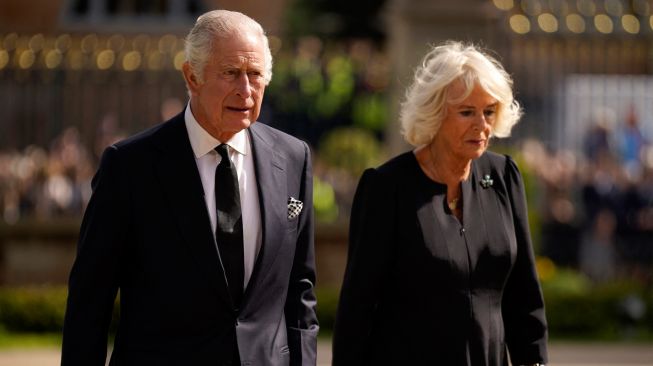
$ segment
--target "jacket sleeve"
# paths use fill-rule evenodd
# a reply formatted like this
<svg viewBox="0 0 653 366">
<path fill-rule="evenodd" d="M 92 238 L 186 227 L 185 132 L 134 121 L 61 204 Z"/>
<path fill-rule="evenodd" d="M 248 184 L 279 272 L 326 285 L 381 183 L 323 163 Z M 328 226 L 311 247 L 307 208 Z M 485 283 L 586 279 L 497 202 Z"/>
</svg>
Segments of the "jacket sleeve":
<svg viewBox="0 0 653 366">
<path fill-rule="evenodd" d="M 314 291 L 316 278 L 314 256 L 314 230 L 312 170 L 310 150 L 304 142 L 304 165 L 302 173 L 302 191 L 299 199 L 303 202 L 303 208 L 301 212 L 295 253 L 285 308 L 285 314 L 288 333 L 288 344 L 290 351 L 291 365 L 315 366 L 317 361 L 317 336 L 319 329 L 316 312 L 316 297 Z"/>
<path fill-rule="evenodd" d="M 111 321 L 112 309 L 119 285 L 121 247 L 126 236 L 128 210 L 124 174 L 121 174 L 117 147 L 112 146 L 105 150 L 98 170 L 92 181 L 93 193 L 83 218 L 77 250 L 77 255 L 70 274 L 67 304 L 63 329 L 62 366 L 82 366 L 105 365 L 109 322 Z"/>
<path fill-rule="evenodd" d="M 391 249 L 396 212 L 390 206 L 393 199 L 386 182 L 381 179 L 377 170 L 368 169 L 362 175 L 354 198 L 350 220 L 348 258 L 337 310 L 333 341 L 333 366 L 356 365 L 356 366 L 370 364 L 371 344 L 370 337 L 375 317 L 375 311 L 382 292 L 382 288 L 392 256 Z"/>
<path fill-rule="evenodd" d="M 525 193 L 524 186 L 521 175 L 516 165 L 511 159 L 507 158 L 505 180 L 512 207 L 514 225 L 517 244 L 517 253 L 515 262 L 506 284 L 502 305 L 507 343 L 512 363 L 516 365 L 543 363 L 547 363 L 547 327 L 543 297 L 536 271 L 529 227 Z"/>
</svg>

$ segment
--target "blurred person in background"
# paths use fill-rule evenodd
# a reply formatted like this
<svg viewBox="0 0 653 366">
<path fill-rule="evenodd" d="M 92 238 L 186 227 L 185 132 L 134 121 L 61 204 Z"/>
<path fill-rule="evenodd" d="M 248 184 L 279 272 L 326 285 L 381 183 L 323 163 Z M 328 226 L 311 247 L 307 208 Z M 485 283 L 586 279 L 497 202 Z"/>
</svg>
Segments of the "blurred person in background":
<svg viewBox="0 0 653 366">
<path fill-rule="evenodd" d="M 649 144 L 639 126 L 639 121 L 634 106 L 631 107 L 619 132 L 619 147 L 620 157 L 627 175 L 632 179 L 637 179 L 642 172 L 642 158 L 644 154 L 645 147 Z"/>
<path fill-rule="evenodd" d="M 582 238 L 579 250 L 579 261 L 580 269 L 591 279 L 596 282 L 605 282 L 614 279 L 616 272 L 616 261 L 615 242 L 616 220 L 614 213 L 608 209 L 602 209 L 596 214 Z"/>
<path fill-rule="evenodd" d="M 76 128 L 70 126 L 53 140 L 48 150 L 34 145 L 30 145 L 20 152 L 0 152 L 0 209 L 2 209 L 2 220 L 7 223 L 14 224 L 20 220 L 29 219 L 35 219 L 39 220 L 64 217 L 75 217 L 81 214 L 89 196 L 89 183 L 93 168 L 91 155 L 81 142 Z"/>
<path fill-rule="evenodd" d="M 449 42 L 431 49 L 416 72 L 400 112 L 404 138 L 417 148 L 394 158 L 377 168 L 366 170 L 360 180 L 352 208 L 347 266 L 336 319 L 333 347 L 333 365 L 508 365 L 509 354 L 513 365 L 540 365 L 547 362 L 547 331 L 542 294 L 535 269 L 522 178 L 512 158 L 486 151 L 491 137 L 507 137 L 522 113 L 513 96 L 511 79 L 498 62 L 472 45 Z"/>
<path fill-rule="evenodd" d="M 615 139 L 613 131 L 613 127 L 615 122 L 615 114 L 613 110 L 609 108 L 601 107 L 594 111 L 590 127 L 584 137 L 584 148 L 585 156 L 591 161 L 595 161 L 602 157 L 614 155 L 615 147 Z"/>
<path fill-rule="evenodd" d="M 219 10 L 201 15 L 186 39 L 186 60 L 182 70 L 191 100 L 184 111 L 166 122 L 107 148 L 93 181 L 93 193 L 82 223 L 78 252 L 71 274 L 63 335 L 62 366 L 105 365 L 108 330 L 115 297 L 120 289 L 120 317 L 110 365 L 315 365 L 318 326 L 315 312 L 311 158 L 306 143 L 257 122 L 264 91 L 271 78 L 272 59 L 265 32 L 257 22 L 241 13 Z"/>
</svg>

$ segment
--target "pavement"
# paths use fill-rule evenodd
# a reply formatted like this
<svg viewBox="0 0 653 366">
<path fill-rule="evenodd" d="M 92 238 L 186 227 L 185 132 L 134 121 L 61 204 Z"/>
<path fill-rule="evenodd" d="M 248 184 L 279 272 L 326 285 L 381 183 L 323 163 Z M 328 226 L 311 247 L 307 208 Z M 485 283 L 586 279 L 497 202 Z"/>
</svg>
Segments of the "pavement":
<svg viewBox="0 0 653 366">
<path fill-rule="evenodd" d="M 578 343 L 556 343 L 549 344 L 550 352 L 550 359 L 549 366 L 653 366 L 653 344 Z M 59 365 L 60 359 L 59 349 L 53 348 L 32 348 L 28 349 L 0 349 L 0 366 L 54 366 Z M 331 344 L 327 339 L 318 343 L 318 366 L 329 366 L 331 359 Z"/>
</svg>

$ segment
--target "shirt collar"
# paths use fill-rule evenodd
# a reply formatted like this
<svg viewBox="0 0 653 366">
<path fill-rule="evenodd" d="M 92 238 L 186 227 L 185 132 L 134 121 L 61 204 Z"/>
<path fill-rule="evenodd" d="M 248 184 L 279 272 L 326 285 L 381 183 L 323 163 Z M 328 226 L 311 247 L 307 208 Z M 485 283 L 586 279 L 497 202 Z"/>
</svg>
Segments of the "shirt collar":
<svg viewBox="0 0 653 366">
<path fill-rule="evenodd" d="M 193 115 L 189 102 L 185 111 L 184 118 L 189 138 L 195 157 L 200 158 L 213 150 L 222 143 L 207 132 L 197 121 Z M 248 149 L 248 138 L 245 130 L 241 130 L 225 143 L 237 152 L 243 155 L 247 155 Z"/>
</svg>

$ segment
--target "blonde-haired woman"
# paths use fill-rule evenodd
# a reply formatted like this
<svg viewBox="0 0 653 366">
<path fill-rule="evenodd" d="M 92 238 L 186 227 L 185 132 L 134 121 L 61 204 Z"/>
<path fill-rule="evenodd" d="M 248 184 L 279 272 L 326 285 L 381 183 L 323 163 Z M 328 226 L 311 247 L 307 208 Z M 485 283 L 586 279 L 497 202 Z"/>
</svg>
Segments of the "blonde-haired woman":
<svg viewBox="0 0 653 366">
<path fill-rule="evenodd" d="M 543 365 L 547 360 L 547 331 L 542 294 L 535 271 L 522 178 L 512 158 L 486 151 L 491 137 L 507 137 L 521 115 L 520 107 L 513 97 L 511 78 L 497 61 L 472 45 L 450 42 L 432 48 L 416 72 L 401 109 L 402 134 L 416 149 L 395 157 L 378 168 L 365 171 L 359 183 L 351 213 L 349 255 L 335 326 L 333 365 L 483 365 L 504 366 L 511 359 L 513 365 Z"/>
</svg>

